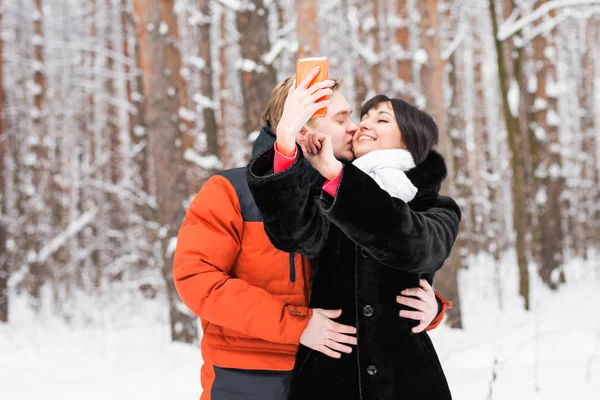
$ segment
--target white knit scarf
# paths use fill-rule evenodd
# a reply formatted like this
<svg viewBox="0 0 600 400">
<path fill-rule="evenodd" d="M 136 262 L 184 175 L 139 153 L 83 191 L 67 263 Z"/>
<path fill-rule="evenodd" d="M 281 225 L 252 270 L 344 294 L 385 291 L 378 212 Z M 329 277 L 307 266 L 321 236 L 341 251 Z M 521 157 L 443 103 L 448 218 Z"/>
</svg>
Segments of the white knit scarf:
<svg viewBox="0 0 600 400">
<path fill-rule="evenodd" d="M 374 179 L 378 183 L 380 187 L 386 191 L 392 196 L 400 199 L 407 203 L 414 198 L 418 190 L 412 183 L 404 172 L 416 167 L 414 161 L 410 152 L 402 149 L 385 149 L 372 151 L 353 161 L 354 165 Z"/>
</svg>

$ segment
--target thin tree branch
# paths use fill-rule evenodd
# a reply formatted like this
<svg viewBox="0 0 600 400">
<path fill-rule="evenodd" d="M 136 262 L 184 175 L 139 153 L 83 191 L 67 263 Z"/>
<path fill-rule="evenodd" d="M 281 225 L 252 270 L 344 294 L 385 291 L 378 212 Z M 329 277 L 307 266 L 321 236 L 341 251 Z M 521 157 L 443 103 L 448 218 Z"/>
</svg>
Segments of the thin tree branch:
<svg viewBox="0 0 600 400">
<path fill-rule="evenodd" d="M 514 22 L 507 21 L 501 25 L 498 31 L 498 40 L 503 41 L 507 39 L 522 29 L 543 16 L 552 10 L 567 7 L 589 5 L 600 5 L 600 0 L 555 0 L 544 4 L 531 12 L 531 13 Z"/>
</svg>

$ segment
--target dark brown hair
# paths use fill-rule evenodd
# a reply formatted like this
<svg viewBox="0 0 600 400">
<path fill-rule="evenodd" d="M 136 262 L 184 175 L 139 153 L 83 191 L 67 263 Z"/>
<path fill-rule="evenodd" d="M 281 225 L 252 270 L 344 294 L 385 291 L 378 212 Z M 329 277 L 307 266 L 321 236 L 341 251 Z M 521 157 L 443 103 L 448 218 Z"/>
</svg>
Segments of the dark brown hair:
<svg viewBox="0 0 600 400">
<path fill-rule="evenodd" d="M 390 103 L 395 115 L 396 121 L 407 149 L 413 157 L 415 164 L 421 163 L 436 146 L 439 140 L 439 134 L 437 125 L 431 116 L 425 112 L 420 110 L 415 106 L 410 104 L 403 100 L 395 98 L 390 98 L 384 95 L 377 95 L 366 102 L 362 107 L 360 119 L 372 109 L 376 108 L 382 103 Z"/>
</svg>

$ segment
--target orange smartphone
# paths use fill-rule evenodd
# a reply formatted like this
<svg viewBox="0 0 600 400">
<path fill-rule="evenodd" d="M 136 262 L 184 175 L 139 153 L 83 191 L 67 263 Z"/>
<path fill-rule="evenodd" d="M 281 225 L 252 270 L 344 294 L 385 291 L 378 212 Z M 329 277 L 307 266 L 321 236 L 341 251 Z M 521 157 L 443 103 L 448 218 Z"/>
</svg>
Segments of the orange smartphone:
<svg viewBox="0 0 600 400">
<path fill-rule="evenodd" d="M 309 58 L 297 59 L 296 70 L 296 88 L 315 67 L 319 66 L 320 70 L 317 76 L 310 83 L 309 87 L 317 83 L 328 79 L 328 61 L 327 57 L 313 57 Z M 327 113 L 327 107 L 323 107 L 315 112 L 311 118 L 320 117 L 324 117 Z M 326 100 L 327 96 L 325 96 L 317 100 L 317 102 Z"/>
</svg>

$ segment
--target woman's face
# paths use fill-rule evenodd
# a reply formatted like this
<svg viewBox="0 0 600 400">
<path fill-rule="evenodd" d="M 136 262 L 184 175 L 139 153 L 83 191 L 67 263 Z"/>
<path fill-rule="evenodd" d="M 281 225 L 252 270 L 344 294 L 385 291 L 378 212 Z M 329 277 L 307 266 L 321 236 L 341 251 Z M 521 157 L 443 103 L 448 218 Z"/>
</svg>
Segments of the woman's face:
<svg viewBox="0 0 600 400">
<path fill-rule="evenodd" d="M 360 157 L 374 150 L 391 149 L 405 149 L 406 147 L 396 120 L 395 115 L 390 103 L 384 101 L 370 111 L 362 117 L 359 128 L 353 137 L 353 150 L 356 158 Z"/>
</svg>

